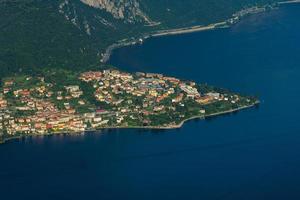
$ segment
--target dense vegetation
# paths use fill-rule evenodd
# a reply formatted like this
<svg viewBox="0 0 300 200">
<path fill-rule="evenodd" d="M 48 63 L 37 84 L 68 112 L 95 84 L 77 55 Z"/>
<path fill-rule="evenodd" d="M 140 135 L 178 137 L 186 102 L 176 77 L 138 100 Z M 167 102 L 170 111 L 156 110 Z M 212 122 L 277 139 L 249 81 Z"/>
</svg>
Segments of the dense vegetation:
<svg viewBox="0 0 300 200">
<path fill-rule="evenodd" d="M 96 44 L 91 43 L 87 35 L 81 32 L 67 21 L 60 15 L 53 12 L 55 6 L 49 1 L 45 1 L 41 2 L 37 1 L 6 1 L 1 3 L 0 10 L 0 25 L 1 29 L 0 34 L 0 70 L 1 75 L 22 70 L 27 70 L 42 66 L 49 67 L 54 67 L 75 68 L 94 65 L 97 63 L 97 48 Z"/>
<path fill-rule="evenodd" d="M 176 28 L 184 26 L 190 26 L 202 24 L 207 24 L 222 21 L 231 17 L 233 13 L 249 7 L 266 5 L 278 2 L 278 0 L 172 0 L 174 1 L 166 0 L 143 0 L 143 5 L 145 10 L 150 13 L 153 20 L 162 22 L 162 25 L 167 28 Z"/>
<path fill-rule="evenodd" d="M 124 38 L 136 37 L 143 33 L 160 29 L 180 27 L 199 24 L 205 24 L 221 20 L 229 17 L 235 12 L 243 8 L 257 4 L 263 4 L 275 2 L 279 0 L 178 0 L 174 1 L 164 0 L 140 0 L 141 7 L 151 19 L 157 22 L 161 22 L 161 25 L 149 27 L 141 23 L 125 23 L 119 19 L 114 19 L 110 14 L 98 9 L 87 6 L 78 0 L 69 0 L 70 4 L 59 11 L 59 7 L 63 0 L 0 0 L 0 78 L 6 75 L 10 75 L 15 72 L 24 71 L 31 71 L 43 67 L 74 69 L 87 69 L 101 65 L 100 60 L 100 56 L 108 46 L 115 42 Z M 87 22 L 90 27 L 91 35 L 85 28 Z M 103 23 L 104 18 L 110 23 L 107 24 Z"/>
</svg>

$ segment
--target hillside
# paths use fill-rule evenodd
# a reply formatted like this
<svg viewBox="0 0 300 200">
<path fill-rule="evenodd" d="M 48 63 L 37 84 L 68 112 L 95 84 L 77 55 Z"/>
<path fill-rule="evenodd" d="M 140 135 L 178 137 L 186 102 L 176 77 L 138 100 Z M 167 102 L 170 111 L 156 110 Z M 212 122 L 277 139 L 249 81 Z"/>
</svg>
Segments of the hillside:
<svg viewBox="0 0 300 200">
<path fill-rule="evenodd" d="M 161 23 L 163 27 L 170 28 L 176 28 L 184 26 L 200 25 L 205 24 L 217 22 L 231 17 L 233 13 L 234 13 L 240 10 L 255 6 L 260 6 L 268 4 L 272 4 L 278 2 L 278 0 L 172 0 L 174 1 L 166 0 L 143 0 L 142 6 L 146 13 L 150 13 L 151 19 L 157 21 Z"/>
<path fill-rule="evenodd" d="M 194 25 L 203 25 L 214 22 L 220 21 L 229 17 L 238 10 L 257 5 L 262 5 L 276 2 L 277 0 L 179 0 L 175 1 L 163 0 L 51 0 L 0 0 L 0 72 L 1 76 L 25 70 L 32 70 L 42 67 L 53 67 L 73 69 L 83 69 L 92 68 L 101 64 L 100 61 L 101 55 L 107 47 L 117 41 L 125 38 L 136 37 L 147 32 L 163 29 L 176 28 Z"/>
</svg>

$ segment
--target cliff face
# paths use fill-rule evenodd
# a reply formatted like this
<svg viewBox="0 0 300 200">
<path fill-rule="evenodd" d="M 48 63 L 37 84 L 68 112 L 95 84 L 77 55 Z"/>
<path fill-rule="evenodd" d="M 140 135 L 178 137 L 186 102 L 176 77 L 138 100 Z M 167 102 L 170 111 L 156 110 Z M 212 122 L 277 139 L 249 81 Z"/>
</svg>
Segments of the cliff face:
<svg viewBox="0 0 300 200">
<path fill-rule="evenodd" d="M 151 19 L 141 10 L 139 2 L 136 0 L 80 0 L 81 2 L 93 7 L 98 8 L 104 10 L 109 13 L 115 18 L 117 19 L 121 19 L 128 23 L 132 23 L 143 22 L 150 23 Z"/>
<path fill-rule="evenodd" d="M 100 38 L 107 36 L 115 37 L 116 35 L 120 35 L 120 38 L 128 32 L 133 31 L 133 29 L 137 29 L 141 30 L 144 27 L 157 25 L 159 23 L 154 23 L 142 10 L 140 4 L 137 0 L 58 0 L 58 7 L 59 13 L 63 15 L 67 21 L 71 22 L 76 28 L 82 31 L 86 32 L 87 35 L 96 35 Z M 106 37 L 105 41 L 107 41 L 111 38 Z"/>
</svg>

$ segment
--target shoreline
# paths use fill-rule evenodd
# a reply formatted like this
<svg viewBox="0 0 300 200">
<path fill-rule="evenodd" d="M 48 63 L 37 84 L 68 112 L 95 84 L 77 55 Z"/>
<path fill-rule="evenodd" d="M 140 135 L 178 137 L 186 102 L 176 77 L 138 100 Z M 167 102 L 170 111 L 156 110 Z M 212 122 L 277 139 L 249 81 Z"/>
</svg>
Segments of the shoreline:
<svg viewBox="0 0 300 200">
<path fill-rule="evenodd" d="M 278 2 L 278 6 L 279 5 L 291 4 L 300 3 L 300 0 L 292 0 L 288 1 L 284 1 Z"/>
<path fill-rule="evenodd" d="M 218 29 L 225 28 L 229 28 L 227 21 L 222 21 L 224 22 L 220 22 L 211 24 L 204 26 L 200 25 L 196 26 L 187 27 L 175 29 L 162 30 L 154 32 L 154 33 L 148 36 L 152 37 L 158 37 L 174 35 L 179 35 L 189 33 L 205 31 Z"/>
<path fill-rule="evenodd" d="M 260 104 L 260 103 L 261 102 L 257 101 L 256 102 L 250 105 L 240 107 L 235 109 L 231 109 L 226 111 L 222 111 L 206 115 L 201 115 L 193 116 L 189 118 L 182 120 L 179 124 L 175 125 L 163 126 L 112 126 L 104 127 L 97 129 L 91 129 L 80 132 L 74 132 L 68 131 L 70 132 L 62 131 L 49 133 L 41 135 L 29 135 L 15 136 L 1 140 L 0 141 L 0 145 L 13 140 L 25 138 L 30 137 L 46 136 L 63 135 L 76 135 L 88 133 L 93 133 L 104 130 L 132 129 L 149 130 L 171 130 L 178 129 L 182 128 L 184 124 L 192 120 L 196 119 L 205 120 L 206 118 L 215 117 L 219 116 L 233 113 L 239 111 L 248 109 L 256 106 Z"/>
<path fill-rule="evenodd" d="M 277 8 L 281 5 L 285 4 L 289 4 L 300 3 L 300 0 L 293 0 L 287 1 L 278 2 L 275 4 L 270 4 L 259 7 L 254 7 L 253 6 L 254 10 L 250 10 L 253 8 L 245 9 L 233 14 L 232 17 L 225 20 L 221 22 L 214 23 L 207 25 L 198 25 L 187 27 L 171 29 L 162 30 L 146 33 L 138 39 L 128 40 L 130 39 L 124 39 L 117 42 L 107 47 L 105 52 L 102 57 L 101 62 L 104 63 L 108 62 L 114 50 L 120 48 L 133 45 L 140 44 L 145 40 L 149 38 L 161 37 L 174 35 L 178 35 L 197 32 L 229 28 L 234 24 L 240 21 L 245 16 L 265 12 L 267 11 L 266 7 L 270 6 L 272 10 L 273 9 Z M 26 137 L 45 136 L 49 136 L 63 134 L 77 134 L 93 132 L 104 130 L 115 129 L 142 129 L 161 130 L 176 129 L 180 128 L 187 122 L 194 119 L 201 119 L 228 114 L 238 111 L 253 107 L 261 103 L 258 101 L 254 103 L 254 104 L 238 108 L 206 115 L 195 116 L 185 119 L 176 125 L 164 126 L 140 126 L 132 127 L 128 126 L 110 127 L 105 127 L 97 129 L 90 130 L 86 130 L 81 132 L 70 132 L 66 133 L 66 131 L 54 132 L 42 135 L 38 135 L 16 136 L 0 140 L 0 144 L 3 144 L 11 140 L 18 139 Z M 238 14 L 243 11 L 245 14 Z"/>
<path fill-rule="evenodd" d="M 223 111 L 219 112 L 206 115 L 202 116 L 194 116 L 184 120 L 174 128 L 182 128 L 185 123 L 191 120 L 196 119 L 205 119 L 207 118 L 220 116 L 233 113 L 239 111 L 248 109 L 256 106 L 260 104 L 260 102 L 258 101 L 254 103 L 255 104 L 240 107 L 238 108 L 225 111 Z"/>
<path fill-rule="evenodd" d="M 102 56 L 101 63 L 107 63 L 109 60 L 114 50 L 124 47 L 139 44 L 141 44 L 141 40 L 144 41 L 150 38 L 162 37 L 165 36 L 178 35 L 190 33 L 206 31 L 220 29 L 227 28 L 231 27 L 227 24 L 227 20 L 225 21 L 207 25 L 206 26 L 200 25 L 181 28 L 173 29 L 160 30 L 153 32 L 147 33 L 139 38 L 137 39 L 132 40 L 124 39 L 117 42 L 113 44 L 106 48 L 104 55 Z"/>
<path fill-rule="evenodd" d="M 235 13 L 229 18 L 224 20 L 224 21 L 213 23 L 206 25 L 197 25 L 180 28 L 168 29 L 160 30 L 149 32 L 144 34 L 138 38 L 134 39 L 130 39 L 126 38 L 118 41 L 107 47 L 101 59 L 101 63 L 105 64 L 108 62 L 114 50 L 124 47 L 130 46 L 138 44 L 142 44 L 146 40 L 150 38 L 162 37 L 164 36 L 179 35 L 198 32 L 214 30 L 229 28 L 244 18 L 245 16 L 252 15 L 259 13 L 266 12 L 268 7 L 272 9 L 277 9 L 280 5 L 289 4 L 300 3 L 300 0 L 292 0 L 290 1 L 283 1 L 271 4 L 264 5 L 260 7 L 249 7 L 251 8 L 241 10 Z M 253 10 L 252 8 L 257 8 Z"/>
</svg>

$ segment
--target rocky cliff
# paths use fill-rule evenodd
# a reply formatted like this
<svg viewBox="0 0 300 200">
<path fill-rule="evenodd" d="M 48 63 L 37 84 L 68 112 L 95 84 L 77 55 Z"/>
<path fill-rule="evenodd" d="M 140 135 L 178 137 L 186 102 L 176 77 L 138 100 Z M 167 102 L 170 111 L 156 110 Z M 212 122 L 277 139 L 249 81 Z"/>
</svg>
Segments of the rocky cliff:
<svg viewBox="0 0 300 200">
<path fill-rule="evenodd" d="M 97 8 L 102 9 L 111 14 L 114 18 L 119 19 L 125 20 L 125 22 L 129 23 L 133 23 L 142 22 L 151 23 L 151 19 L 142 11 L 140 7 L 140 3 L 136 0 L 82 0 L 80 1 L 90 6 Z"/>
</svg>

